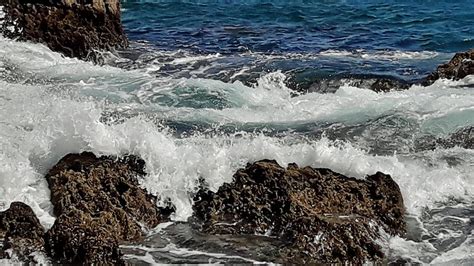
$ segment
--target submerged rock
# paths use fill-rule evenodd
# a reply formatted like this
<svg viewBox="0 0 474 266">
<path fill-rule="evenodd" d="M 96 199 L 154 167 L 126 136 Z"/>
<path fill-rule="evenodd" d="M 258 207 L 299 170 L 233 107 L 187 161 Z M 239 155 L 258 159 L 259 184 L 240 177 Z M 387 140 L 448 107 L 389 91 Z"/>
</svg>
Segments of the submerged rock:
<svg viewBox="0 0 474 266">
<path fill-rule="evenodd" d="M 421 138 L 416 140 L 415 144 L 416 150 L 433 150 L 439 147 L 447 149 L 447 148 L 460 147 L 466 149 L 474 149 L 474 129 L 473 125 L 468 127 L 462 128 L 444 138 L 435 137 L 431 136 L 425 136 Z"/>
<path fill-rule="evenodd" d="M 474 49 L 468 50 L 470 51 L 460 53 L 456 53 L 452 59 L 448 63 L 438 66 L 437 70 L 429 75 L 426 79 L 423 84 L 426 85 L 430 85 L 435 81 L 442 78 L 458 80 L 470 75 L 474 74 Z"/>
<path fill-rule="evenodd" d="M 27 41 L 39 42 L 47 45 L 51 50 L 60 52 L 67 56 L 83 59 L 95 59 L 95 50 L 108 50 L 119 47 L 126 47 L 128 43 L 121 24 L 120 0 L 92 0 L 88 1 L 60 0 L 45 1 L 41 0 L 1 0 L 4 7 L 5 17 L 1 23 L 0 32 L 7 37 Z"/>
<path fill-rule="evenodd" d="M 98 157 L 91 153 L 86 152 L 79 154 L 69 154 L 62 159 L 50 170 L 46 176 L 51 192 L 51 200 L 54 206 L 54 213 L 58 217 L 53 226 L 46 234 L 46 243 L 50 256 L 57 261 L 64 263 L 122 263 L 119 244 L 125 241 L 137 241 L 141 239 L 143 234 L 142 227 L 151 228 L 167 220 L 173 209 L 169 208 L 158 208 L 156 204 L 157 198 L 147 193 L 145 189 L 139 187 L 137 176 L 144 175 L 145 162 L 134 156 L 127 156 L 120 159 L 106 156 Z"/>
<path fill-rule="evenodd" d="M 22 261 L 29 262 L 34 262 L 34 253 L 45 253 L 44 229 L 30 207 L 22 202 L 13 202 L 8 210 L 0 213 L 0 239 L 4 238 L 3 245 L 0 252 L 0 258 L 10 258 L 15 257 Z"/>
<path fill-rule="evenodd" d="M 253 234 L 277 237 L 286 243 L 279 253 L 278 262 L 304 263 L 317 263 L 342 262 L 361 263 L 367 261 L 378 261 L 385 256 L 376 241 L 381 228 L 392 235 L 399 235 L 405 233 L 404 206 L 400 189 L 390 176 L 379 172 L 363 180 L 347 177 L 327 169 L 317 169 L 309 167 L 300 168 L 295 164 L 290 164 L 286 170 L 274 161 L 263 160 L 249 165 L 244 169 L 237 170 L 232 183 L 226 183 L 215 193 L 203 189 L 195 196 L 194 217 L 201 222 L 203 231 L 212 234 Z"/>
<path fill-rule="evenodd" d="M 312 76 L 310 71 L 309 73 L 302 72 L 302 73 L 293 73 L 286 82 L 288 87 L 294 90 L 305 93 L 307 92 L 328 93 L 334 93 L 343 85 L 353 86 L 358 88 L 371 90 L 377 92 L 384 92 L 406 90 L 410 88 L 411 82 L 389 76 L 365 75 L 338 75 L 327 77 Z"/>
</svg>

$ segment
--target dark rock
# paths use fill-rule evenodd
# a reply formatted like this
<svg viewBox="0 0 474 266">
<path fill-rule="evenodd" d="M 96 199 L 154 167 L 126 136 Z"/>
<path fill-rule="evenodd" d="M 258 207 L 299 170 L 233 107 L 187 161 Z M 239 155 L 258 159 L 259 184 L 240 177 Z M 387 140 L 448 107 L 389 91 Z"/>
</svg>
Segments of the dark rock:
<svg viewBox="0 0 474 266">
<path fill-rule="evenodd" d="M 156 204 L 157 198 L 147 193 L 145 189 L 139 187 L 137 176 L 144 175 L 145 162 L 134 156 L 127 156 L 120 159 L 106 156 L 98 157 L 91 153 L 86 152 L 79 154 L 69 154 L 62 159 L 50 170 L 46 176 L 51 192 L 51 200 L 54 206 L 54 213 L 58 218 L 46 236 L 47 246 L 51 257 L 58 261 L 65 263 L 97 263 L 102 262 L 117 263 L 121 262 L 119 244 L 125 241 L 136 241 L 142 239 L 142 227 L 152 228 L 167 220 L 173 208 L 158 208 Z"/>
<path fill-rule="evenodd" d="M 368 260 L 377 262 L 385 256 L 376 241 L 380 228 L 393 235 L 404 234 L 405 228 L 403 199 L 399 187 L 388 174 L 377 173 L 362 180 L 343 176 L 328 169 L 316 169 L 309 167 L 300 168 L 295 164 L 290 164 L 286 170 L 273 161 L 264 160 L 249 165 L 244 169 L 237 170 L 232 183 L 223 185 L 216 193 L 204 190 L 199 191 L 195 198 L 194 211 L 195 218 L 202 222 L 202 231 L 214 234 L 252 234 L 266 235 L 279 238 L 287 243 L 280 251 L 279 262 L 304 263 L 329 263 L 340 262 L 361 263 Z"/>
<path fill-rule="evenodd" d="M 467 127 L 460 129 L 454 133 L 449 136 L 449 138 L 443 140 L 443 139 L 437 141 L 444 147 L 449 148 L 457 146 L 460 147 L 467 149 L 474 149 L 474 126 L 470 126 L 472 127 Z"/>
<path fill-rule="evenodd" d="M 0 213 L 0 238 L 4 238 L 2 250 L 0 252 L 0 258 L 12 258 L 12 255 L 25 262 L 34 262 L 33 252 L 41 253 L 45 253 L 44 229 L 35 214 L 29 206 L 20 202 L 13 202 L 8 210 Z"/>
<path fill-rule="evenodd" d="M 394 79 L 382 78 L 378 78 L 380 79 L 375 79 L 375 81 L 371 84 L 369 88 L 374 91 L 377 92 L 388 92 L 394 90 L 404 90 L 409 89 L 410 85 L 409 83 Z"/>
<path fill-rule="evenodd" d="M 5 17 L 1 26 L 0 33 L 9 38 L 16 38 L 20 40 L 44 43 L 54 51 L 60 52 L 67 56 L 85 59 L 96 59 L 95 50 L 110 50 L 119 47 L 126 47 L 128 43 L 121 24 L 120 0 L 88 0 L 84 1 L 68 0 L 4 0 Z"/>
<path fill-rule="evenodd" d="M 304 73 L 292 73 L 286 83 L 289 88 L 304 93 L 310 92 L 325 93 L 335 93 L 341 86 L 345 85 L 354 86 L 359 88 L 371 90 L 377 92 L 384 92 L 404 90 L 409 89 L 412 83 L 395 77 L 388 76 L 366 75 L 346 75 L 324 76 L 315 76 L 311 74 L 312 72 L 307 73 L 303 72 Z"/>
<path fill-rule="evenodd" d="M 452 59 L 448 63 L 438 66 L 437 70 L 429 75 L 423 83 L 423 85 L 430 85 L 435 81 L 442 78 L 447 79 L 451 79 L 458 80 L 463 78 L 469 75 L 474 74 L 474 49 L 469 50 L 469 51 L 461 53 L 456 53 Z"/>
<path fill-rule="evenodd" d="M 439 147 L 444 148 L 448 148 L 459 147 L 467 149 L 474 149 L 474 127 L 468 127 L 462 128 L 444 138 L 435 137 L 431 136 L 425 136 L 420 138 L 416 140 L 415 144 L 416 150 L 433 150 Z"/>
<path fill-rule="evenodd" d="M 139 226 L 135 223 L 129 224 L 130 222 L 126 214 L 121 210 L 117 209 L 112 212 L 100 212 L 96 214 L 87 213 L 72 207 L 59 217 L 52 228 L 46 233 L 47 247 L 51 255 L 54 259 L 63 263 L 73 263 L 96 264 L 106 262 L 112 264 L 122 264 L 122 255 L 119 248 L 120 243 L 124 238 L 135 239 L 140 238 L 141 234 Z M 124 235 L 124 233 L 129 233 L 129 235 Z"/>
</svg>

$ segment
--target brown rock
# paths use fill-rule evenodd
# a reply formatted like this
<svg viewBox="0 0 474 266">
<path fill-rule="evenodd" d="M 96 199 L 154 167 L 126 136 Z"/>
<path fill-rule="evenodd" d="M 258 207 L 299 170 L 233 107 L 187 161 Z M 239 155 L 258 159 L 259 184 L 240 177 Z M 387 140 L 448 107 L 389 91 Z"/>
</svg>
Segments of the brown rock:
<svg viewBox="0 0 474 266">
<path fill-rule="evenodd" d="M 244 169 L 237 170 L 232 183 L 223 185 L 216 194 L 202 189 L 195 198 L 194 214 L 202 223 L 202 230 L 208 233 L 219 234 L 263 234 L 280 238 L 288 243 L 280 252 L 281 262 L 304 263 L 324 262 L 322 263 L 342 262 L 361 263 L 367 260 L 378 261 L 384 256 L 380 246 L 375 242 L 379 234 L 379 229 L 383 229 L 391 234 L 401 234 L 405 233 L 404 209 L 403 200 L 398 186 L 390 176 L 378 173 L 363 180 L 343 176 L 328 169 L 316 169 L 309 167 L 300 168 L 295 164 L 290 164 L 286 170 L 273 161 L 264 160 L 249 165 Z"/>
<path fill-rule="evenodd" d="M 70 210 L 60 216 L 50 230 L 46 233 L 47 247 L 50 252 L 51 257 L 62 263 L 85 264 L 100 264 L 104 263 L 113 264 L 123 264 L 119 245 L 122 240 L 124 231 L 118 215 L 126 215 L 118 210 L 115 211 L 119 213 L 107 212 L 102 212 L 98 213 L 94 216 L 90 214 L 72 207 Z M 139 238 L 141 235 L 141 229 L 134 223 L 131 229 L 127 228 L 131 238 Z M 123 219 L 128 222 L 127 218 Z"/>
<path fill-rule="evenodd" d="M 430 85 L 435 81 L 441 78 L 458 80 L 470 75 L 474 74 L 474 49 L 469 50 L 469 51 L 461 53 L 456 53 L 452 59 L 448 63 L 438 66 L 437 70 L 429 75 L 426 79 L 423 84 L 426 85 Z"/>
<path fill-rule="evenodd" d="M 116 263 L 121 261 L 118 246 L 121 242 L 141 240 L 142 235 L 142 226 L 151 228 L 167 220 L 173 209 L 169 208 L 158 208 L 156 204 L 157 198 L 147 193 L 145 189 L 139 187 L 137 176 L 144 175 L 145 162 L 134 156 L 127 156 L 120 159 L 106 156 L 98 157 L 91 153 L 86 152 L 79 154 L 69 154 L 62 159 L 50 170 L 46 176 L 51 192 L 51 200 L 54 206 L 54 212 L 58 218 L 46 237 L 47 244 L 51 257 L 63 263 L 92 263 L 103 262 Z"/>
<path fill-rule="evenodd" d="M 5 0 L 4 10 L 6 15 L 1 27 L 0 32 L 7 37 L 36 42 L 44 43 L 51 49 L 70 57 L 97 60 L 95 50 L 110 50 L 119 47 L 126 47 L 128 43 L 121 24 L 120 1 L 116 0 L 90 0 L 86 1 L 64 0 L 43 1 L 39 0 Z"/>
<path fill-rule="evenodd" d="M 13 202 L 8 210 L 0 213 L 0 238 L 4 238 L 3 246 L 0 252 L 0 258 L 11 258 L 10 253 L 17 257 L 22 261 L 29 262 L 34 262 L 32 252 L 45 253 L 44 229 L 30 207 L 24 203 L 18 202 Z M 12 253 L 6 251 L 10 249 Z"/>
</svg>

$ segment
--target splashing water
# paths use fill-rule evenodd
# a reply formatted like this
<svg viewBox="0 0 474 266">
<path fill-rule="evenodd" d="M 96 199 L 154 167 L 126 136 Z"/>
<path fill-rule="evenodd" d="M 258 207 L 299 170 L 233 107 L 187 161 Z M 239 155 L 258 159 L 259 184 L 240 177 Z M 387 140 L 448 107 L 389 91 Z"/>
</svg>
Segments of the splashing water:
<svg viewBox="0 0 474 266">
<path fill-rule="evenodd" d="M 468 148 L 436 146 L 434 150 L 420 148 L 416 144 L 426 139 L 447 138 L 461 128 L 474 126 L 474 91 L 470 87 L 474 82 L 472 76 L 458 82 L 442 80 L 427 88 L 412 86 L 409 90 L 380 94 L 360 88 L 344 85 L 334 94 L 296 94 L 285 85 L 286 74 L 278 71 L 262 75 L 252 87 L 239 81 L 227 82 L 203 78 L 157 77 L 149 70 L 157 65 L 151 64 L 136 70 L 126 70 L 108 66 L 97 66 L 73 59 L 67 59 L 38 44 L 20 43 L 0 38 L 0 209 L 6 209 L 12 201 L 23 201 L 30 205 L 47 228 L 54 222 L 48 190 L 44 175 L 61 157 L 72 152 L 91 151 L 97 154 L 137 154 L 145 160 L 148 175 L 140 182 L 151 192 L 171 199 L 177 210 L 173 220 L 183 221 L 192 215 L 192 193 L 196 191 L 198 180 L 204 178 L 214 191 L 225 182 L 231 181 L 233 173 L 248 162 L 266 158 L 276 159 L 282 165 L 293 162 L 303 166 L 326 167 L 350 176 L 362 178 L 379 170 L 392 175 L 401 188 L 407 209 L 414 222 L 412 235 L 408 239 L 388 238 L 385 244 L 389 254 L 421 262 L 443 263 L 472 261 L 472 205 L 474 193 L 474 151 Z M 175 64 L 188 64 L 202 58 L 175 59 Z M 453 225 L 450 217 L 454 217 L 458 230 L 447 230 Z M 151 261 L 146 255 L 142 261 Z"/>
</svg>

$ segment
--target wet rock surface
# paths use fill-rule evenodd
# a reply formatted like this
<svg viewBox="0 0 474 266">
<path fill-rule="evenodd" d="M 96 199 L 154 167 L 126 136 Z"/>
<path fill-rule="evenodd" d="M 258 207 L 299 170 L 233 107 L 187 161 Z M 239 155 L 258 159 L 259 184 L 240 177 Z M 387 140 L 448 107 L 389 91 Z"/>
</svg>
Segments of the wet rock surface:
<svg viewBox="0 0 474 266">
<path fill-rule="evenodd" d="M 467 127 L 459 129 L 455 132 L 444 138 L 439 138 L 430 136 L 426 136 L 417 140 L 416 145 L 417 150 L 433 150 L 439 147 L 443 148 L 447 148 L 460 147 L 466 149 L 474 149 L 474 127 Z"/>
<path fill-rule="evenodd" d="M 397 184 L 387 175 L 377 173 L 362 180 L 344 176 L 327 169 L 301 168 L 292 163 L 285 169 L 272 160 L 259 161 L 237 171 L 231 184 L 224 184 L 215 194 L 203 188 L 195 196 L 194 215 L 188 223 L 173 223 L 160 233 L 144 238 L 144 229 L 155 227 L 160 223 L 169 221 L 168 217 L 175 209 L 156 207 L 157 198 L 149 194 L 137 184 L 139 176 L 144 175 L 145 162 L 136 156 L 114 157 L 106 156 L 98 157 L 91 153 L 86 152 L 79 154 L 70 154 L 61 159 L 45 176 L 51 191 L 51 198 L 57 218 L 51 229 L 45 233 L 31 209 L 23 203 L 14 203 L 9 210 L 0 214 L 0 234 L 6 234 L 3 250 L 12 248 L 22 261 L 33 261 L 30 254 L 34 252 L 43 252 L 48 255 L 53 263 L 80 264 L 120 264 L 138 262 L 137 258 L 152 256 L 156 262 L 229 262 L 244 263 L 260 261 L 303 263 L 338 262 L 362 263 L 366 261 L 381 261 L 385 256 L 377 242 L 381 228 L 392 235 L 404 234 L 405 228 L 403 199 Z M 1 256 L 6 257 L 11 254 L 3 252 Z"/>
<path fill-rule="evenodd" d="M 109 50 L 120 47 L 126 47 L 128 42 L 121 25 L 120 1 L 116 0 L 105 1 L 101 0 L 76 1 L 72 0 L 55 0 L 51 1 L 33 0 L 3 0 L 5 17 L 0 23 L 0 33 L 7 37 L 27 41 L 39 42 L 44 44 L 54 51 L 60 52 L 67 56 L 79 58 L 97 60 L 96 50 Z"/>
<path fill-rule="evenodd" d="M 300 168 L 294 164 L 290 164 L 286 170 L 274 161 L 264 160 L 249 165 L 244 169 L 237 170 L 232 183 L 224 185 L 215 193 L 203 189 L 195 196 L 194 212 L 195 218 L 200 220 L 203 232 L 214 234 L 251 235 L 265 235 L 277 238 L 286 243 L 279 251 L 277 262 L 307 263 L 332 262 L 344 262 L 361 263 L 365 261 L 379 261 L 385 256 L 376 241 L 379 236 L 379 228 L 393 235 L 403 234 L 405 230 L 403 199 L 398 186 L 390 176 L 380 173 L 370 176 L 365 180 L 346 177 L 327 169 L 316 169 L 309 167 Z"/>
<path fill-rule="evenodd" d="M 62 159 L 50 170 L 46 176 L 51 192 L 51 200 L 54 206 L 54 212 L 58 218 L 46 236 L 47 244 L 51 257 L 61 262 L 72 263 L 96 263 L 106 261 L 112 263 L 121 262 L 121 255 L 119 249 L 119 244 L 125 241 L 139 241 L 142 237 L 142 227 L 152 228 L 167 220 L 172 208 L 158 208 L 156 204 L 157 198 L 149 194 L 143 189 L 139 187 L 137 176 L 144 175 L 145 162 L 134 155 L 121 158 L 116 158 L 104 156 L 98 157 L 91 153 L 85 152 L 80 154 L 69 154 Z"/>
<path fill-rule="evenodd" d="M 33 253 L 45 253 L 44 229 L 31 208 L 26 204 L 19 202 L 13 202 L 10 206 L 10 208 L 3 212 L 0 212 L 0 239 L 4 239 L 2 247 L 0 251 L 0 258 L 10 258 L 15 257 L 22 261 L 29 262 L 35 262 Z"/>
<path fill-rule="evenodd" d="M 177 222 L 169 225 L 164 228 L 158 233 L 152 235 L 138 245 L 129 245 L 121 247 L 126 263 L 133 264 L 139 264 L 141 260 L 144 256 L 152 256 L 154 261 L 158 263 L 173 264 L 207 264 L 211 263 L 226 264 L 246 264 L 258 262 L 267 262 L 274 261 L 279 253 L 280 247 L 284 244 L 281 240 L 270 237 L 254 235 L 228 235 L 230 234 L 216 235 L 208 234 L 201 231 L 199 227 L 192 221 L 187 223 Z"/>
<path fill-rule="evenodd" d="M 428 76 L 424 82 L 424 85 L 430 85 L 435 81 L 442 78 L 458 80 L 470 75 L 474 74 L 474 48 L 466 52 L 456 53 L 452 59 L 448 63 L 440 65 L 436 70 L 436 71 L 432 73 Z"/>
<path fill-rule="evenodd" d="M 290 78 L 286 82 L 288 87 L 294 90 L 305 93 L 309 92 L 324 93 L 335 93 L 341 86 L 346 85 L 371 90 L 377 92 L 384 92 L 404 90 L 409 89 L 412 83 L 412 82 L 407 81 L 393 77 L 388 76 L 366 75 L 337 75 L 330 77 L 322 77 L 306 76 L 304 72 L 302 73 L 297 73 L 290 75 Z"/>
</svg>

